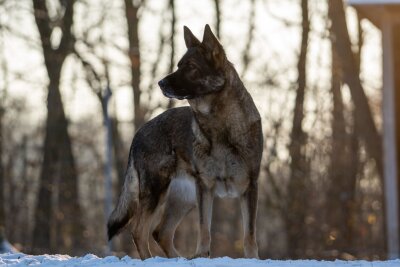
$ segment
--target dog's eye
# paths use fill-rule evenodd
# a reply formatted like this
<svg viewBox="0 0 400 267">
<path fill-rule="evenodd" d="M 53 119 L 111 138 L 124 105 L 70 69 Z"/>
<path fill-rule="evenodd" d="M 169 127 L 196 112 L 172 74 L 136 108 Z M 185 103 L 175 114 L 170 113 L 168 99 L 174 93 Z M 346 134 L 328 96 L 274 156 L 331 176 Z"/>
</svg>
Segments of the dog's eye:
<svg viewBox="0 0 400 267">
<path fill-rule="evenodd" d="M 196 67 L 192 67 L 190 70 L 190 74 L 192 78 L 197 79 L 199 76 L 199 72 L 197 68 Z"/>
<path fill-rule="evenodd" d="M 196 68 L 197 67 L 193 64 L 188 64 L 187 66 L 189 70 L 195 70 Z"/>
</svg>

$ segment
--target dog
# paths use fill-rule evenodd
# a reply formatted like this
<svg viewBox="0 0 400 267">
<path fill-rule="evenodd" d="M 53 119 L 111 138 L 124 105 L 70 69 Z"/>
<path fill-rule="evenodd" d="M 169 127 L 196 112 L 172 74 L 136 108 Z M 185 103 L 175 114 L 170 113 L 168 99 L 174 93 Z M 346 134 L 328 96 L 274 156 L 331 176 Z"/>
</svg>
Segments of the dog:
<svg viewBox="0 0 400 267">
<path fill-rule="evenodd" d="M 211 237 L 210 233 L 213 197 L 239 197 L 243 220 L 244 238 L 244 255 L 248 258 L 258 258 L 258 250 L 256 238 L 256 225 L 258 190 L 258 178 L 263 148 L 263 140 L 261 118 L 252 98 L 244 86 L 232 64 L 228 60 L 221 44 L 211 31 L 210 27 L 206 25 L 201 43 L 188 28 L 184 26 L 184 38 L 187 51 L 178 63 L 178 69 L 158 82 L 159 86 L 166 97 L 182 100 L 186 98 L 190 106 L 170 109 L 146 123 L 134 136 L 130 150 L 124 185 L 116 207 L 107 221 L 109 240 L 129 224 L 134 242 L 142 260 L 151 257 L 149 243 L 150 233 L 168 257 L 179 257 L 173 243 L 174 233 L 181 220 L 193 209 L 197 206 L 199 214 L 199 233 L 195 257 L 209 257 Z"/>
</svg>

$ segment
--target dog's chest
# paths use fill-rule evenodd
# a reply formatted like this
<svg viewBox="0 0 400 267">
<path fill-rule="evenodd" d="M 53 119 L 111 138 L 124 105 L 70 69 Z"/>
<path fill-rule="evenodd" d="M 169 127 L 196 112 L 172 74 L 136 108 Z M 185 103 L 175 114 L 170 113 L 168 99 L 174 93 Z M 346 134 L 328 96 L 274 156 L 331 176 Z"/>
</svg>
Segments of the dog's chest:
<svg viewBox="0 0 400 267">
<path fill-rule="evenodd" d="M 209 146 L 208 153 L 201 154 L 195 153 L 195 163 L 200 174 L 200 177 L 208 188 L 213 189 L 216 195 L 220 197 L 238 197 L 246 190 L 249 181 L 248 176 L 248 169 L 241 155 L 232 148 L 232 144 L 217 142 L 212 142 Z"/>
</svg>

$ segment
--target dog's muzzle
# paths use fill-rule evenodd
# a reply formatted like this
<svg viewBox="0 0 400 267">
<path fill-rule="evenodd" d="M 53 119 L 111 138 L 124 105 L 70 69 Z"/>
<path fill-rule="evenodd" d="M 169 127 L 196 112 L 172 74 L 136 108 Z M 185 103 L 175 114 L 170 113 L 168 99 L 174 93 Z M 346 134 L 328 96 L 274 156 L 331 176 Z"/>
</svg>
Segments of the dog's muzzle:
<svg viewBox="0 0 400 267">
<path fill-rule="evenodd" d="M 165 80 L 166 79 L 163 79 L 159 81 L 158 84 L 161 89 L 164 89 L 166 87 L 167 83 Z"/>
<path fill-rule="evenodd" d="M 165 96 L 169 98 L 175 98 L 179 100 L 185 99 L 189 99 L 193 98 L 192 96 L 188 95 L 178 95 L 173 92 L 173 90 L 169 84 L 165 79 L 163 79 L 159 81 L 158 84 L 161 90 L 164 95 Z"/>
<path fill-rule="evenodd" d="M 161 90 L 164 95 L 165 96 L 169 98 L 173 98 L 175 97 L 173 93 L 167 88 L 169 88 L 168 83 L 168 82 L 164 80 L 166 79 L 163 79 L 159 81 L 158 84 Z"/>
</svg>

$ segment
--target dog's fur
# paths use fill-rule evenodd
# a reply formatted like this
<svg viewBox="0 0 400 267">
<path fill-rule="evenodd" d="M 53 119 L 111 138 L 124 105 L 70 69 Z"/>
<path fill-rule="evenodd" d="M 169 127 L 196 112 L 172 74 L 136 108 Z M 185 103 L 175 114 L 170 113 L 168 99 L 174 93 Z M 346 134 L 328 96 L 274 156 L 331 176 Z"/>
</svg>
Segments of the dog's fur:
<svg viewBox="0 0 400 267">
<path fill-rule="evenodd" d="M 208 25 L 206 25 L 202 43 L 197 39 L 188 28 L 184 26 L 184 38 L 188 50 L 178 64 L 178 70 L 161 80 L 158 84 L 166 97 L 181 99 L 187 99 L 191 106 L 170 109 L 148 122 L 136 133 L 131 146 L 124 186 L 116 208 L 111 215 L 108 222 L 108 235 L 110 239 L 130 222 L 134 242 L 142 259 L 151 257 L 148 245 L 149 234 L 153 233 L 155 239 L 168 257 L 177 257 L 178 253 L 173 244 L 174 233 L 182 218 L 197 205 L 199 212 L 199 234 L 196 256 L 210 256 L 210 231 L 213 199 L 215 195 L 222 197 L 239 197 L 243 219 L 244 235 L 244 251 L 245 257 L 257 258 L 256 225 L 257 201 L 258 195 L 257 184 L 263 144 L 261 121 L 260 116 L 250 95 L 245 88 L 233 66 L 226 58 L 224 50 Z"/>
</svg>

